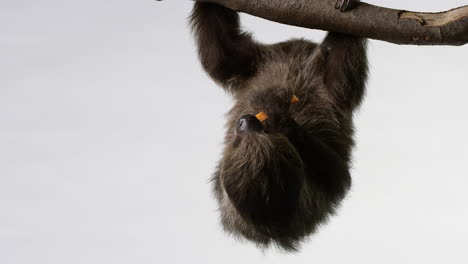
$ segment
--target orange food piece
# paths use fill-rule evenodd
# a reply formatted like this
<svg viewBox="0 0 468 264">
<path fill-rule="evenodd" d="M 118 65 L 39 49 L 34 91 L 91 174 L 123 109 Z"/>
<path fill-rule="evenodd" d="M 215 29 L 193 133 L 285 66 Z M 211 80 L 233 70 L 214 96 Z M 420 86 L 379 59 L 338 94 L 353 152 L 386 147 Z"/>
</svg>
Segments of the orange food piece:
<svg viewBox="0 0 468 264">
<path fill-rule="evenodd" d="M 268 118 L 268 115 L 266 113 L 262 112 L 261 112 L 257 114 L 256 117 L 258 120 L 262 122 Z"/>
<path fill-rule="evenodd" d="M 299 98 L 295 95 L 293 95 L 290 101 L 291 104 L 294 104 L 298 102 L 299 100 Z"/>
</svg>

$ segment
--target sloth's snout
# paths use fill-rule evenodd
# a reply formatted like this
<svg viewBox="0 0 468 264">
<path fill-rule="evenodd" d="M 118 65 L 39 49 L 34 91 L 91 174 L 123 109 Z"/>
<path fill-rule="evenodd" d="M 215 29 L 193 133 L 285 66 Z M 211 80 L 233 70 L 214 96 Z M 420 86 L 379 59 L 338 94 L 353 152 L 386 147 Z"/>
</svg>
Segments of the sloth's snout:
<svg viewBox="0 0 468 264">
<path fill-rule="evenodd" d="M 255 116 L 251 115 L 243 115 L 239 120 L 237 126 L 237 131 L 240 135 L 241 134 L 252 132 L 257 132 L 263 130 L 263 127 L 261 123 Z"/>
</svg>

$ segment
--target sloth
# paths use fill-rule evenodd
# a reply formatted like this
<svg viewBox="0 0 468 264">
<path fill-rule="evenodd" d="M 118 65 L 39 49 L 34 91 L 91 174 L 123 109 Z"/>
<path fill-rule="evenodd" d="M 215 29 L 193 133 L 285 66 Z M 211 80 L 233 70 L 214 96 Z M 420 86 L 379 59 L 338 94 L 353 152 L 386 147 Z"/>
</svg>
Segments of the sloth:
<svg viewBox="0 0 468 264">
<path fill-rule="evenodd" d="M 262 44 L 255 41 L 250 34 L 241 30 L 237 12 L 215 4 L 196 2 L 190 20 L 201 64 L 210 77 L 233 97 L 235 104 L 228 113 L 223 153 L 212 180 L 214 193 L 219 206 L 222 224 L 226 232 L 253 242 L 262 249 L 274 244 L 279 250 L 293 251 L 335 212 L 351 185 L 350 169 L 351 153 L 353 145 L 353 113 L 360 105 L 364 95 L 367 76 L 366 40 L 362 38 L 333 32 L 329 32 L 320 45 L 301 39 L 295 39 L 270 45 Z M 335 8 L 345 12 L 357 4 L 356 0 L 338 0 Z"/>
</svg>

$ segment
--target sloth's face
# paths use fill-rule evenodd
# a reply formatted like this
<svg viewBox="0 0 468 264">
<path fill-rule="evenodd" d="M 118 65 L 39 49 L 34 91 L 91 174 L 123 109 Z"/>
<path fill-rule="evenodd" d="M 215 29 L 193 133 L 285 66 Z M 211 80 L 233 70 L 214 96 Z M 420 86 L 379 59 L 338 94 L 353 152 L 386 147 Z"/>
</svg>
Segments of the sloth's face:
<svg viewBox="0 0 468 264">
<path fill-rule="evenodd" d="M 240 116 L 234 129 L 234 139 L 226 154 L 228 156 L 241 158 L 240 161 L 245 167 L 248 165 L 258 171 L 261 165 L 265 171 L 265 166 L 272 163 L 276 166 L 279 160 L 284 160 L 280 163 L 296 163 L 301 160 L 293 144 L 297 141 L 297 133 L 299 129 L 297 125 L 290 115 L 289 111 L 292 104 L 296 103 L 299 99 L 288 89 L 284 89 L 275 87 L 270 89 L 254 92 L 248 95 L 248 107 L 250 114 Z M 254 113 L 259 113 L 255 116 L 254 117 Z"/>
<path fill-rule="evenodd" d="M 233 134 L 238 138 L 234 143 L 236 146 L 243 138 L 247 138 L 261 134 L 271 134 L 280 133 L 287 137 L 291 136 L 290 129 L 295 126 L 290 114 L 291 106 L 299 101 L 299 100 L 290 89 L 272 86 L 271 88 L 258 91 L 254 90 L 244 95 L 239 100 L 247 103 L 243 107 L 243 115 L 238 117 L 237 123 Z"/>
<path fill-rule="evenodd" d="M 273 175 L 278 174 L 278 171 L 289 172 L 291 167 L 302 167 L 302 161 L 294 144 L 298 141 L 296 133 L 297 128 L 293 120 L 287 117 L 280 118 L 273 116 L 269 116 L 268 120 L 262 122 L 252 115 L 244 115 L 239 119 L 235 129 L 235 136 L 233 142 L 226 148 L 223 165 L 224 170 L 231 167 L 244 177 L 255 177 L 260 174 L 267 175 Z"/>
<path fill-rule="evenodd" d="M 279 166 L 289 167 L 290 166 L 297 166 L 302 163 L 297 150 L 294 146 L 298 140 L 299 128 L 289 113 L 291 105 L 297 102 L 298 98 L 288 89 L 274 88 L 254 93 L 249 98 L 248 107 L 252 113 L 260 113 L 255 116 L 251 114 L 240 116 L 235 127 L 233 143 L 226 147 L 225 160 L 236 160 L 230 163 L 226 161 L 225 164 L 234 164 L 236 168 L 244 172 L 250 172 L 250 174 L 274 174 L 272 170 L 277 170 Z"/>
</svg>

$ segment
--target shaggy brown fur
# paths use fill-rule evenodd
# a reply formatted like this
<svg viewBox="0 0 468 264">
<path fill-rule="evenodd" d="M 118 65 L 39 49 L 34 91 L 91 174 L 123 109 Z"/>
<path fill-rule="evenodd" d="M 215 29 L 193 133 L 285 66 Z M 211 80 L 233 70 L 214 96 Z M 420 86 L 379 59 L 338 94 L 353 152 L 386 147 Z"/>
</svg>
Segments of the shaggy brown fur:
<svg viewBox="0 0 468 264">
<path fill-rule="evenodd" d="M 367 72 L 367 62 L 365 50 L 365 40 L 355 37 L 332 33 L 319 45 L 303 40 L 292 40 L 272 45 L 265 45 L 254 42 L 250 35 L 240 30 L 238 14 L 231 10 L 212 4 L 196 2 L 191 19 L 201 62 L 208 74 L 234 96 L 235 104 L 228 114 L 227 130 L 224 153 L 213 179 L 215 192 L 220 208 L 222 223 L 225 230 L 253 241 L 260 246 L 267 246 L 273 243 L 286 250 L 296 250 L 299 242 L 310 234 L 333 213 L 351 185 L 349 170 L 351 148 L 353 144 L 353 112 L 362 100 Z M 262 111 L 270 117 L 261 123 L 253 116 Z M 289 102 L 293 94 L 301 100 L 292 106 Z"/>
</svg>

